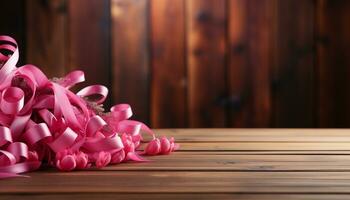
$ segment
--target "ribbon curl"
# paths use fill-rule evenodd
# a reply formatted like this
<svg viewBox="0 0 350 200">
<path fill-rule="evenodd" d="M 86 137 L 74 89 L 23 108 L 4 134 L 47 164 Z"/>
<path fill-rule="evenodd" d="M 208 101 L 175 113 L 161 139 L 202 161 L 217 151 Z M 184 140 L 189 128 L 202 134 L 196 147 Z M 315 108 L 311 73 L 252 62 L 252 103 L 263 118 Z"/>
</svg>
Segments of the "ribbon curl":
<svg viewBox="0 0 350 200">
<path fill-rule="evenodd" d="M 95 166 L 100 168 L 110 164 L 114 164 L 130 160 L 137 161 L 148 161 L 140 156 L 143 155 L 167 154 L 178 149 L 179 145 L 175 143 L 173 138 L 169 139 L 165 137 L 158 139 L 150 128 L 141 122 L 130 120 L 132 113 L 131 107 L 127 104 L 119 104 L 111 107 L 110 112 L 106 113 L 101 111 L 102 104 L 107 97 L 108 89 L 101 85 L 93 85 L 85 87 L 75 94 L 68 89 L 85 80 L 84 72 L 78 70 L 71 72 L 62 78 L 55 78 L 50 81 L 39 68 L 29 64 L 17 68 L 16 65 L 19 58 L 18 46 L 15 40 L 8 36 L 0 36 L 0 179 L 5 178 L 23 176 L 18 174 L 39 169 L 43 163 L 63 171 L 69 171 L 77 169 L 84 169 Z M 153 139 L 148 144 L 143 152 L 139 150 L 142 139 L 142 132 L 150 134 Z"/>
</svg>

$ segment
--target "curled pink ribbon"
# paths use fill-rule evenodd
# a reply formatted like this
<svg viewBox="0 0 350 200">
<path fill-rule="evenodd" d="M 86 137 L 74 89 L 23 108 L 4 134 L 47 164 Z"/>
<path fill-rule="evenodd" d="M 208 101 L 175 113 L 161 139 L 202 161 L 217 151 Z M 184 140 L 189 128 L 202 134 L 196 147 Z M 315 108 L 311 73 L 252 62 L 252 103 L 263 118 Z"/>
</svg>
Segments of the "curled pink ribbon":
<svg viewBox="0 0 350 200">
<path fill-rule="evenodd" d="M 68 89 L 85 80 L 83 72 L 77 70 L 68 74 L 63 78 L 55 78 L 50 81 L 40 69 L 32 65 L 27 65 L 17 68 L 16 65 L 19 58 L 19 53 L 16 41 L 8 36 L 0 36 L 0 162 L 0 178 L 17 177 L 21 173 L 37 170 L 44 163 L 64 171 L 69 171 L 77 169 L 84 169 L 94 166 L 100 168 L 110 164 L 122 163 L 129 160 L 138 161 L 148 161 L 140 156 L 143 155 L 167 154 L 178 149 L 179 145 L 175 143 L 173 138 L 169 139 L 165 137 L 158 139 L 150 128 L 141 122 L 130 120 L 132 113 L 131 107 L 127 104 L 119 104 L 114 106 L 106 113 L 101 111 L 102 105 L 108 94 L 108 89 L 101 85 L 93 85 L 85 87 L 75 94 Z M 141 132 L 149 133 L 153 139 L 147 145 L 144 151 L 139 151 L 142 138 Z"/>
</svg>

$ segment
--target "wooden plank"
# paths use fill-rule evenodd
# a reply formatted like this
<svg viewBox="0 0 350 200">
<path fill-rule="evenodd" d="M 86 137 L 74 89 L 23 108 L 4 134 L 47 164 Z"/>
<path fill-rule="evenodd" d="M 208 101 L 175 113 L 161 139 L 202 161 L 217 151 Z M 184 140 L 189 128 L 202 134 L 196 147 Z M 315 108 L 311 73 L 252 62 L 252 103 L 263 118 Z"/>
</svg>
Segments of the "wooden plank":
<svg viewBox="0 0 350 200">
<path fill-rule="evenodd" d="M 228 36 L 229 40 L 228 73 L 228 87 L 229 95 L 227 101 L 230 116 L 229 123 L 231 127 L 270 127 L 271 107 L 270 75 L 273 63 L 272 56 L 273 56 L 274 30 L 274 18 L 276 1 L 272 0 L 234 0 L 229 2 L 229 27 Z"/>
<path fill-rule="evenodd" d="M 350 142 L 350 129 L 156 129 L 154 130 L 157 135 L 174 136 L 178 142 L 304 142 L 317 143 Z M 145 134 L 145 140 L 152 139 L 147 135 Z"/>
<path fill-rule="evenodd" d="M 253 101 L 252 116 L 254 116 L 253 127 L 264 127 L 269 126 L 270 120 L 271 110 L 270 87 L 269 81 L 270 79 L 269 75 L 271 66 L 271 55 L 272 39 L 273 33 L 271 33 L 272 27 L 273 6 L 270 5 L 271 1 L 265 1 L 255 0 L 248 3 L 249 14 L 248 21 L 250 25 L 248 28 L 248 38 L 250 38 L 248 44 L 249 58 L 249 70 L 255 72 L 251 79 L 252 79 L 251 88 L 253 96 Z"/>
<path fill-rule="evenodd" d="M 314 103 L 316 99 L 314 99 L 314 59 L 315 55 L 314 46 L 314 0 L 308 0 L 300 2 L 291 0 L 285 1 L 277 1 L 277 11 L 276 16 L 277 28 L 275 38 L 276 42 L 275 46 L 276 50 L 274 56 L 275 66 L 273 70 L 273 127 L 315 127 L 314 110 Z"/>
<path fill-rule="evenodd" d="M 26 42 L 26 54 L 27 62 L 37 66 L 50 78 L 55 77 L 62 77 L 65 73 L 65 67 L 67 67 L 67 45 L 66 41 L 67 37 L 66 30 L 67 32 L 67 9 L 66 1 L 62 0 L 44 1 L 31 0 L 27 1 L 26 12 L 27 27 Z"/>
<path fill-rule="evenodd" d="M 5 194 L 7 198 L 19 198 L 18 193 L 34 198 L 63 198 L 69 195 L 77 198 L 84 197 L 88 199 L 120 197 L 129 199 L 137 198 L 136 194 L 145 198 L 202 198 L 201 195 L 206 194 L 203 198 L 238 199 L 273 199 L 277 198 L 296 199 L 317 199 L 323 197 L 344 199 L 349 195 L 350 181 L 350 158 L 347 154 L 350 150 L 344 151 L 332 151 L 318 150 L 306 151 L 302 148 L 348 148 L 350 143 L 333 139 L 334 142 L 302 142 L 297 136 L 302 136 L 305 132 L 307 137 L 329 136 L 332 132 L 337 137 L 346 137 L 349 131 L 331 129 L 319 131 L 308 129 L 216 129 L 208 130 L 202 129 L 186 130 L 176 129 L 171 131 L 165 130 L 156 130 L 157 133 L 173 133 L 184 136 L 194 137 L 196 132 L 197 137 L 216 135 L 211 133 L 216 131 L 222 135 L 238 135 L 238 137 L 272 137 L 280 135 L 287 137 L 296 137 L 298 141 L 288 140 L 281 142 L 248 142 L 250 140 L 234 142 L 225 141 L 213 142 L 189 141 L 181 143 L 183 151 L 167 156 L 146 157 L 155 162 L 141 163 L 125 163 L 104 168 L 100 170 L 94 169 L 87 171 L 77 171 L 66 173 L 56 171 L 52 169 L 28 174 L 31 178 L 15 178 L 0 182 L 0 194 Z M 207 151 L 208 147 L 213 149 L 222 148 L 244 148 L 251 146 L 245 150 L 234 151 Z M 196 148 L 203 145 L 205 150 L 201 152 L 191 151 L 186 151 L 186 145 Z M 292 149 L 283 152 L 269 149 L 279 148 Z M 311 152 L 316 152 L 324 155 L 306 155 Z M 251 149 L 265 148 L 266 150 L 251 151 Z M 304 155 L 292 155 L 301 151 Z M 276 156 L 272 153 L 282 153 Z M 340 153 L 345 155 L 334 155 Z"/>
<path fill-rule="evenodd" d="M 251 99 L 247 102 L 251 104 L 250 113 L 251 121 L 249 127 L 270 127 L 271 119 L 271 101 L 270 80 L 270 76 L 272 64 L 273 42 L 274 41 L 273 24 L 274 7 L 275 1 L 267 0 L 250 0 L 248 4 L 248 10 L 249 14 L 247 17 L 247 22 L 249 25 L 247 28 L 247 38 L 249 38 L 247 43 L 248 47 L 248 73 L 255 72 L 250 75 L 250 90 L 248 94 Z"/>
<path fill-rule="evenodd" d="M 277 151 L 273 150 L 273 151 L 269 150 L 263 151 L 253 151 L 245 150 L 247 151 L 241 150 L 243 151 L 177 151 L 176 154 L 180 154 L 191 155 L 195 156 L 198 155 L 262 155 L 260 156 L 267 155 L 317 155 L 349 155 L 350 151 L 323 151 L 315 150 L 309 151 L 293 150 Z"/>
<path fill-rule="evenodd" d="M 112 21 L 111 25 L 112 37 L 112 54 L 113 88 L 113 95 L 115 103 L 126 103 L 130 104 L 134 111 L 134 119 L 140 120 L 146 123 L 149 121 L 149 57 L 148 38 L 148 13 L 149 1 L 145 0 L 111 0 L 111 15 Z"/>
<path fill-rule="evenodd" d="M 17 66 L 20 66 L 26 63 L 26 59 L 25 58 L 26 54 L 26 50 L 25 45 L 26 45 L 25 36 L 26 21 L 25 10 L 26 1 L 22 0 L 11 0 L 13 1 L 8 1 L 5 3 L 3 2 L 1 6 L 2 7 L 0 15 L 1 19 L 0 24 L 0 35 L 7 35 L 13 37 L 17 42 L 19 46 L 20 57 L 19 62 Z"/>
<path fill-rule="evenodd" d="M 317 42 L 316 46 L 317 52 L 316 62 L 317 68 L 317 75 L 316 73 L 318 88 L 317 86 L 318 96 L 318 122 L 320 127 L 349 127 L 349 123 L 350 103 L 349 105 L 350 96 L 347 91 L 350 89 L 350 83 L 348 75 L 350 71 L 349 70 L 350 60 L 348 55 L 350 54 L 350 45 L 348 20 L 350 16 L 349 10 L 350 6 L 350 1 L 332 0 L 318 0 L 316 6 L 316 28 Z"/>
<path fill-rule="evenodd" d="M 350 172 L 244 172 L 147 172 L 110 172 L 106 171 L 100 172 L 90 172 L 79 171 L 81 172 L 55 173 L 46 172 L 38 173 L 31 173 L 31 178 L 15 178 L 0 182 L 0 193 L 4 194 L 19 193 L 25 194 L 46 193 L 118 193 L 212 193 L 255 193 L 302 194 L 307 193 L 330 194 L 349 194 L 350 182 Z"/>
<path fill-rule="evenodd" d="M 226 38 L 226 0 L 186 0 L 187 28 L 187 45 L 188 85 L 188 97 L 189 127 L 224 127 L 226 124 L 226 115 L 225 108 L 220 103 L 220 99 L 225 96 L 226 91 L 225 70 Z"/>
<path fill-rule="evenodd" d="M 288 142 L 231 142 L 215 143 L 211 142 L 191 143 L 180 143 L 180 150 L 183 151 L 235 151 L 239 150 L 250 151 L 275 151 L 288 150 L 315 151 L 313 150 L 320 151 L 346 151 L 350 150 L 350 142 L 325 143 L 316 143 L 300 142 L 296 143 Z"/>
<path fill-rule="evenodd" d="M 102 196 L 99 194 L 44 194 L 16 195 L 1 195 L 1 199 L 10 200 L 16 199 L 31 200 L 33 199 L 38 200 L 62 200 L 60 199 L 71 200 L 81 199 L 90 200 L 100 200 L 101 198 L 108 200 L 139 200 L 141 196 L 143 200 L 149 200 L 177 199 L 187 200 L 199 199 L 206 200 L 218 199 L 223 200 L 257 200 L 255 199 L 264 200 L 278 199 L 291 200 L 330 200 L 328 199 L 337 200 L 348 200 L 350 197 L 350 195 L 314 194 L 249 194 L 209 194 L 205 193 L 199 194 L 151 194 L 147 193 L 131 194 L 107 193 Z"/>
<path fill-rule="evenodd" d="M 187 123 L 186 109 L 186 88 L 187 84 L 186 75 L 185 52 L 185 0 L 179 0 L 175 1 L 169 0 L 151 0 L 151 27 L 152 31 L 151 38 L 152 58 L 151 62 L 152 64 L 151 109 L 151 121 L 152 127 L 159 128 L 186 127 Z"/>
<path fill-rule="evenodd" d="M 186 154 L 181 154 L 175 153 L 169 156 L 159 156 L 145 157 L 154 162 L 137 163 L 139 164 L 131 163 L 124 163 L 116 165 L 112 165 L 102 169 L 108 171 L 345 171 L 350 172 L 350 157 L 347 155 L 262 155 L 231 155 L 197 154 L 195 155 L 191 152 Z"/>
<path fill-rule="evenodd" d="M 228 40 L 228 69 L 227 67 L 228 75 L 229 106 L 229 127 L 248 127 L 252 116 L 249 113 L 249 104 L 250 106 L 248 95 L 250 76 L 254 72 L 248 70 L 248 50 L 247 52 L 248 45 L 247 30 L 248 0 L 232 0 L 228 2 Z"/>
<path fill-rule="evenodd" d="M 103 84 L 101 85 L 111 86 L 110 53 L 110 0 L 92 0 L 88 1 L 82 0 L 75 0 L 73 1 L 67 1 L 68 5 L 68 18 L 69 22 L 68 35 L 68 41 L 69 45 L 68 49 L 69 53 L 68 60 L 68 71 L 79 69 L 84 71 L 87 81 L 81 85 Z M 110 106 L 110 94 L 105 104 Z"/>
</svg>

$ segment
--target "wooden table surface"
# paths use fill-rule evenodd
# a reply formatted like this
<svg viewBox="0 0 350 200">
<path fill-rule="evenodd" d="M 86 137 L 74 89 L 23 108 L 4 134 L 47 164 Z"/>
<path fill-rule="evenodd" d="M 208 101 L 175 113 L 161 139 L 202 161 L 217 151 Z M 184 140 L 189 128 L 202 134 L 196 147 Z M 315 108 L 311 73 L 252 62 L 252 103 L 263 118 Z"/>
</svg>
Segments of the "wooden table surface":
<svg viewBox="0 0 350 200">
<path fill-rule="evenodd" d="M 148 157 L 155 162 L 145 163 L 128 163 L 106 167 L 102 170 L 78 171 L 64 173 L 50 169 L 38 172 L 28 173 L 32 178 L 17 178 L 0 180 L 0 199 L 54 199 L 135 199 L 239 199 L 285 199 L 350 199 L 350 130 L 341 129 L 182 129 L 174 130 L 155 130 L 158 135 L 174 135 L 181 146 L 181 150 L 169 156 Z"/>
</svg>

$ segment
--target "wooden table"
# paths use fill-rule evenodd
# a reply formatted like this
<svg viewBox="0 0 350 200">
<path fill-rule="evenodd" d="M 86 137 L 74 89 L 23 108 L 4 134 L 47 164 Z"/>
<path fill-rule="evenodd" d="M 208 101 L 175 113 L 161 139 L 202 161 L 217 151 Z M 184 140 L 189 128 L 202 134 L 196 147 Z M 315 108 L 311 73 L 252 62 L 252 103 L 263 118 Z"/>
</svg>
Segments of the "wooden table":
<svg viewBox="0 0 350 200">
<path fill-rule="evenodd" d="M 0 180 L 0 199 L 63 199 L 67 200 L 74 199 L 194 199 L 283 199 L 350 199 L 350 130 L 314 129 L 188 129 L 179 130 L 155 130 L 160 135 L 173 135 L 181 145 L 181 150 L 169 156 L 149 157 L 155 162 L 145 163 L 128 163 L 107 167 L 101 170 L 80 171 L 64 173 L 51 170 L 30 173 L 31 178 L 17 178 Z"/>
</svg>

